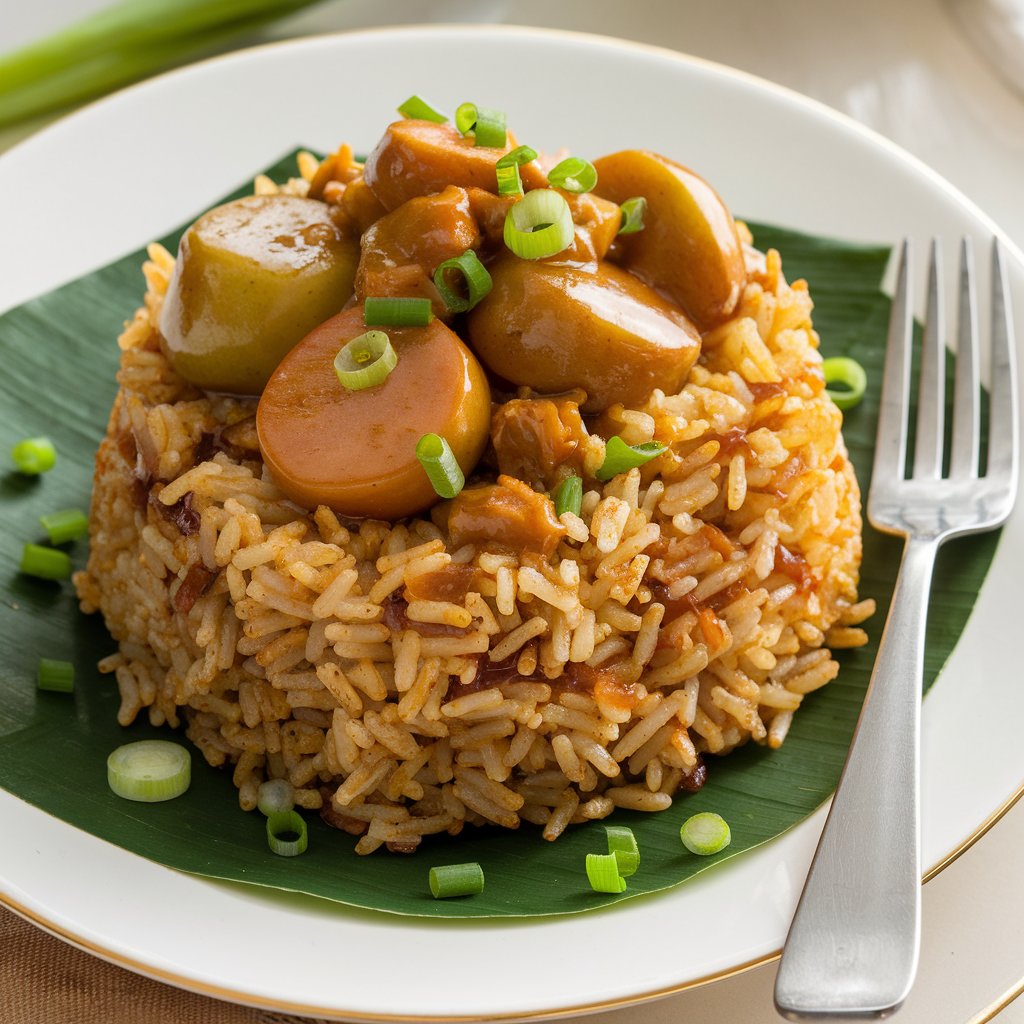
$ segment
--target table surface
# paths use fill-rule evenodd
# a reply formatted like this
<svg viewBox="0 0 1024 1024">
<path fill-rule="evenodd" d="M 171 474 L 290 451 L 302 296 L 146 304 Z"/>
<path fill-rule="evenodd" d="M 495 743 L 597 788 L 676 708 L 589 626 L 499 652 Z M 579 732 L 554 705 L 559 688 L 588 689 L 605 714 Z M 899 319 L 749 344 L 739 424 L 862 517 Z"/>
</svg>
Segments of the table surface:
<svg viewBox="0 0 1024 1024">
<path fill-rule="evenodd" d="M 963 34 L 963 17 L 979 18 L 987 8 L 1016 6 L 1024 24 L 1024 0 L 861 0 L 856 4 L 821 3 L 814 0 L 731 0 L 652 0 L 628 5 L 612 0 L 389 0 L 330 0 L 266 29 L 263 38 L 280 38 L 380 25 L 454 21 L 508 23 L 573 29 L 666 46 L 746 70 L 816 98 L 879 131 L 935 168 L 996 220 L 1024 249 L 1024 97 Z M 1024 1001 L 1011 1002 L 1024 986 L 1024 890 L 1019 865 L 1024 843 L 1024 800 L 963 855 L 924 887 L 922 964 L 914 990 L 896 1019 L 902 1024 L 975 1024 L 997 1018 L 1001 1024 L 1024 1024 Z M 771 1006 L 775 964 L 649 1005 L 593 1016 L 595 1024 L 666 1024 L 680 1020 L 756 1024 L 780 1021 Z M 5 10 L 2 50 L 54 30 L 103 5 L 102 0 L 39 0 Z M 0 151 L 41 125 L 39 121 L 0 133 Z"/>
</svg>

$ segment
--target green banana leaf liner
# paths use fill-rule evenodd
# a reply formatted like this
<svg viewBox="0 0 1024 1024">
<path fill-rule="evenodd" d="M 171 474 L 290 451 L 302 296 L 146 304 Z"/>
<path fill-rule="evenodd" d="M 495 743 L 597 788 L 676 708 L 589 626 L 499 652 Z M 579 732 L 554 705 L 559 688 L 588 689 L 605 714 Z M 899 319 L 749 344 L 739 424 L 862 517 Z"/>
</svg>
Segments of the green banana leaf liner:
<svg viewBox="0 0 1024 1024">
<path fill-rule="evenodd" d="M 610 821 L 634 829 L 642 863 L 621 896 L 591 892 L 584 866 L 587 852 L 607 852 L 603 823 L 572 827 L 555 843 L 544 842 L 538 828 L 469 830 L 458 837 L 429 837 L 416 855 L 354 855 L 354 839 L 309 815 L 309 851 L 297 858 L 280 858 L 268 850 L 263 816 L 240 811 L 228 771 L 211 768 L 193 751 L 193 782 L 187 795 L 161 805 L 132 804 L 113 795 L 106 782 L 106 757 L 115 747 L 132 740 L 175 735 L 143 724 L 118 727 L 116 683 L 94 667 L 114 646 L 99 617 L 81 615 L 70 583 L 46 583 L 18 574 L 22 543 L 42 540 L 39 515 L 66 507 L 88 508 L 94 457 L 116 389 L 117 336 L 144 292 L 141 249 L 0 316 L 0 453 L 25 436 L 49 435 L 59 451 L 56 468 L 37 479 L 0 471 L 0 787 L 78 828 L 166 866 L 209 877 L 304 893 L 349 905 L 397 914 L 444 918 L 509 917 L 583 912 L 673 886 L 777 837 L 804 819 L 830 795 L 838 780 L 865 691 L 899 562 L 900 541 L 865 528 L 861 594 L 879 602 L 868 647 L 839 653 L 839 678 L 804 701 L 783 748 L 773 752 L 752 743 L 722 759 L 710 758 L 708 783 L 695 795 L 680 795 L 664 814 L 616 813 Z M 890 251 L 752 223 L 756 245 L 780 250 L 787 277 L 809 280 L 823 355 L 850 355 L 866 368 L 869 384 L 863 403 L 845 414 L 844 435 L 865 495 L 872 460 L 889 302 L 879 289 Z M 996 535 L 959 540 L 944 550 L 933 584 L 925 672 L 926 686 L 933 682 L 963 629 L 995 550 Z M 720 813 L 731 825 L 732 843 L 721 854 L 703 858 L 687 853 L 678 838 L 681 822 L 700 810 Z M 431 865 L 478 861 L 486 874 L 485 891 L 469 899 L 433 900 L 426 882 Z M 76 690 L 70 695 L 37 691 L 35 680 L 39 657 L 71 660 L 76 668 Z M 294 153 L 266 170 L 279 181 L 294 171 Z M 76 568 L 85 565 L 86 541 L 68 546 Z M 180 231 L 162 240 L 174 252 Z"/>
</svg>

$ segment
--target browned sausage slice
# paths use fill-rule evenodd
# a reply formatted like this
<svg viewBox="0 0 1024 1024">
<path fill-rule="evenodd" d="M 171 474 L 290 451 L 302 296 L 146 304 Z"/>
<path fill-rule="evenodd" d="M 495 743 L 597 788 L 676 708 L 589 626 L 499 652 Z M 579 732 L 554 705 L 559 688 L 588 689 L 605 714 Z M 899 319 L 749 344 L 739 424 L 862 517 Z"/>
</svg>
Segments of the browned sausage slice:
<svg viewBox="0 0 1024 1024">
<path fill-rule="evenodd" d="M 490 420 L 490 391 L 481 366 L 452 331 L 435 319 L 427 327 L 386 329 L 399 360 L 383 384 L 361 391 L 349 391 L 337 380 L 332 361 L 341 347 L 365 331 L 362 307 L 353 307 L 327 321 L 302 340 L 281 363 L 268 383 L 258 406 L 257 427 L 262 455 L 276 483 L 289 498 L 308 508 L 323 504 L 346 516 L 393 520 L 415 514 L 439 500 L 415 454 L 416 444 L 425 432 L 445 436 L 467 475 L 480 457 L 488 436 Z"/>
</svg>

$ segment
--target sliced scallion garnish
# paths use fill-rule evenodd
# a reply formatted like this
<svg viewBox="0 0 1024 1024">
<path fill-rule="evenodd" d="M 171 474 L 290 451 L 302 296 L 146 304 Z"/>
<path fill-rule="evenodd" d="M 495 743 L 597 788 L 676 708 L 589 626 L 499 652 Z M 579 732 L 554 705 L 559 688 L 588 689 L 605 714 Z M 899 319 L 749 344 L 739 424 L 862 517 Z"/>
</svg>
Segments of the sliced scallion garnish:
<svg viewBox="0 0 1024 1024">
<path fill-rule="evenodd" d="M 644 217 L 646 212 L 647 202 L 643 196 L 628 199 L 622 203 L 620 207 L 622 217 L 618 235 L 626 235 L 638 232 L 644 229 Z"/>
<path fill-rule="evenodd" d="M 13 446 L 11 453 L 11 457 L 18 472 L 27 475 L 38 475 L 52 469 L 56 461 L 56 450 L 50 438 L 42 437 L 23 439 Z"/>
<path fill-rule="evenodd" d="M 107 778 L 111 790 L 120 797 L 138 802 L 159 802 L 179 796 L 188 789 L 190 782 L 191 757 L 189 751 L 181 745 L 166 740 L 144 740 L 120 746 L 110 754 L 107 761 Z"/>
<path fill-rule="evenodd" d="M 434 319 L 430 300 L 426 298 L 398 297 L 369 297 L 364 300 L 364 323 L 368 326 L 426 326 Z"/>
<path fill-rule="evenodd" d="M 597 183 L 598 178 L 596 169 L 589 161 L 575 157 L 568 157 L 555 166 L 548 174 L 549 185 L 574 193 L 581 193 L 593 190 Z"/>
<path fill-rule="evenodd" d="M 430 868 L 428 879 L 431 892 L 434 898 L 438 899 L 479 894 L 484 890 L 484 876 L 482 868 L 478 862 L 439 866 Z"/>
<path fill-rule="evenodd" d="M 371 330 L 351 340 L 339 350 L 332 364 L 340 382 L 348 391 L 360 391 L 383 383 L 397 364 L 398 358 L 387 334 L 377 330 Z"/>
<path fill-rule="evenodd" d="M 295 809 L 271 814 L 266 819 L 266 831 L 268 844 L 272 852 L 280 856 L 291 857 L 302 854 L 308 847 L 308 833 L 306 821 Z"/>
<path fill-rule="evenodd" d="M 865 393 L 867 385 L 867 376 L 865 370 L 856 360 L 846 357 L 833 357 L 824 360 L 822 366 L 826 387 L 826 393 L 840 410 L 847 410 L 859 404 Z M 834 384 L 843 385 L 838 389 L 832 388 Z"/>
<path fill-rule="evenodd" d="M 473 132 L 475 147 L 504 148 L 507 142 L 506 116 L 504 112 L 466 102 L 460 105 L 456 110 L 455 121 L 457 130 L 463 135 Z"/>
<path fill-rule="evenodd" d="M 614 436 L 607 441 L 604 461 L 594 475 L 601 482 L 610 480 L 615 476 L 632 468 L 643 466 L 664 452 L 666 445 L 653 441 L 631 446 L 627 445 L 621 437 Z"/>
<path fill-rule="evenodd" d="M 468 249 L 458 257 L 445 260 L 434 270 L 433 281 L 447 308 L 454 313 L 467 312 L 476 306 L 492 289 L 492 278 L 472 249 Z M 465 284 L 465 295 L 459 294 L 449 284 L 447 278 L 448 273 L 462 276 Z"/>
<path fill-rule="evenodd" d="M 537 158 L 537 152 L 528 146 L 519 146 L 503 156 L 496 162 L 496 175 L 499 195 L 523 195 L 523 188 L 518 167 Z"/>
<path fill-rule="evenodd" d="M 465 483 L 464 475 L 447 440 L 435 433 L 429 433 L 422 436 L 416 446 L 416 456 L 427 475 L 436 493 L 442 498 L 451 499 L 461 492 Z"/>
<path fill-rule="evenodd" d="M 556 255 L 570 245 L 574 236 L 574 226 L 570 209 L 564 197 L 552 189 L 535 189 L 509 208 L 504 225 L 504 240 L 507 247 L 520 258 L 534 260 Z"/>
<path fill-rule="evenodd" d="M 34 544 L 25 544 L 20 565 L 20 571 L 28 575 L 43 579 L 54 580 L 62 580 L 70 577 L 72 568 L 70 557 L 63 551 Z"/>
<path fill-rule="evenodd" d="M 67 661 L 40 658 L 37 673 L 37 685 L 40 690 L 59 692 L 72 692 L 74 688 L 74 665 Z"/>
<path fill-rule="evenodd" d="M 556 517 L 560 517 L 564 512 L 570 512 L 578 517 L 581 512 L 583 491 L 582 480 L 579 476 L 573 475 L 563 480 L 555 494 L 555 507 Z"/>
<path fill-rule="evenodd" d="M 639 869 L 640 857 L 638 845 L 634 835 L 630 828 L 622 826 L 606 826 L 606 831 L 609 853 L 615 857 L 619 874 L 624 877 L 634 874 Z"/>
<path fill-rule="evenodd" d="M 617 893 L 625 891 L 626 887 L 625 879 L 621 876 L 615 854 L 599 854 L 589 853 L 586 857 L 586 872 L 591 885 L 595 891 L 607 893 Z"/>
<path fill-rule="evenodd" d="M 257 793 L 257 807 L 261 813 L 268 817 L 273 814 L 288 812 L 294 809 L 294 789 L 292 785 L 287 779 L 279 778 L 265 781 L 259 786 Z"/>
<path fill-rule="evenodd" d="M 66 509 L 42 515 L 39 520 L 52 544 L 60 544 L 75 540 L 88 533 L 89 524 L 87 516 L 78 509 Z"/>
<path fill-rule="evenodd" d="M 404 118 L 430 121 L 436 123 L 446 123 L 449 119 L 419 96 L 414 94 L 396 109 Z"/>
<path fill-rule="evenodd" d="M 727 847 L 731 840 L 731 832 L 729 826 L 721 816 L 712 812 L 702 812 L 688 818 L 681 828 L 680 835 L 683 845 L 692 853 L 704 856 L 715 854 Z"/>
</svg>

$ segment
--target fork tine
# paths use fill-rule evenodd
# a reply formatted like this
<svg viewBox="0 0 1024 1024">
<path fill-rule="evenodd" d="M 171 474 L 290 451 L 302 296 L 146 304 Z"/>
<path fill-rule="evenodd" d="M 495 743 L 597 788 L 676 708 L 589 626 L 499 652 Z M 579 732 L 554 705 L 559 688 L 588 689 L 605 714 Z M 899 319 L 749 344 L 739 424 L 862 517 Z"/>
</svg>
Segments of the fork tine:
<svg viewBox="0 0 1024 1024">
<path fill-rule="evenodd" d="M 886 355 L 881 394 L 876 447 L 873 469 L 873 489 L 904 476 L 907 434 L 907 411 L 909 399 L 909 380 L 913 325 L 908 283 L 911 254 L 910 239 L 903 239 L 897 281 L 889 324 Z"/>
<path fill-rule="evenodd" d="M 941 252 L 937 238 L 931 244 L 928 283 L 928 302 L 921 357 L 916 436 L 912 476 L 919 478 L 937 479 L 941 477 L 944 439 L 945 329 L 943 307 L 939 294 L 942 277 Z"/>
<path fill-rule="evenodd" d="M 975 297 L 973 249 L 970 238 L 965 236 L 962 241 L 961 254 L 957 356 L 954 395 L 952 443 L 949 475 L 951 479 L 978 476 L 980 426 L 978 387 L 978 333 Z"/>
<path fill-rule="evenodd" d="M 1019 410 L 1017 396 L 1017 384 L 1013 336 L 1012 310 L 1006 300 L 1006 275 L 997 240 L 993 238 L 992 249 L 992 324 L 991 397 L 989 423 L 989 443 L 986 476 L 1001 476 L 1006 479 L 1012 491 L 1015 487 L 1018 465 Z"/>
</svg>

